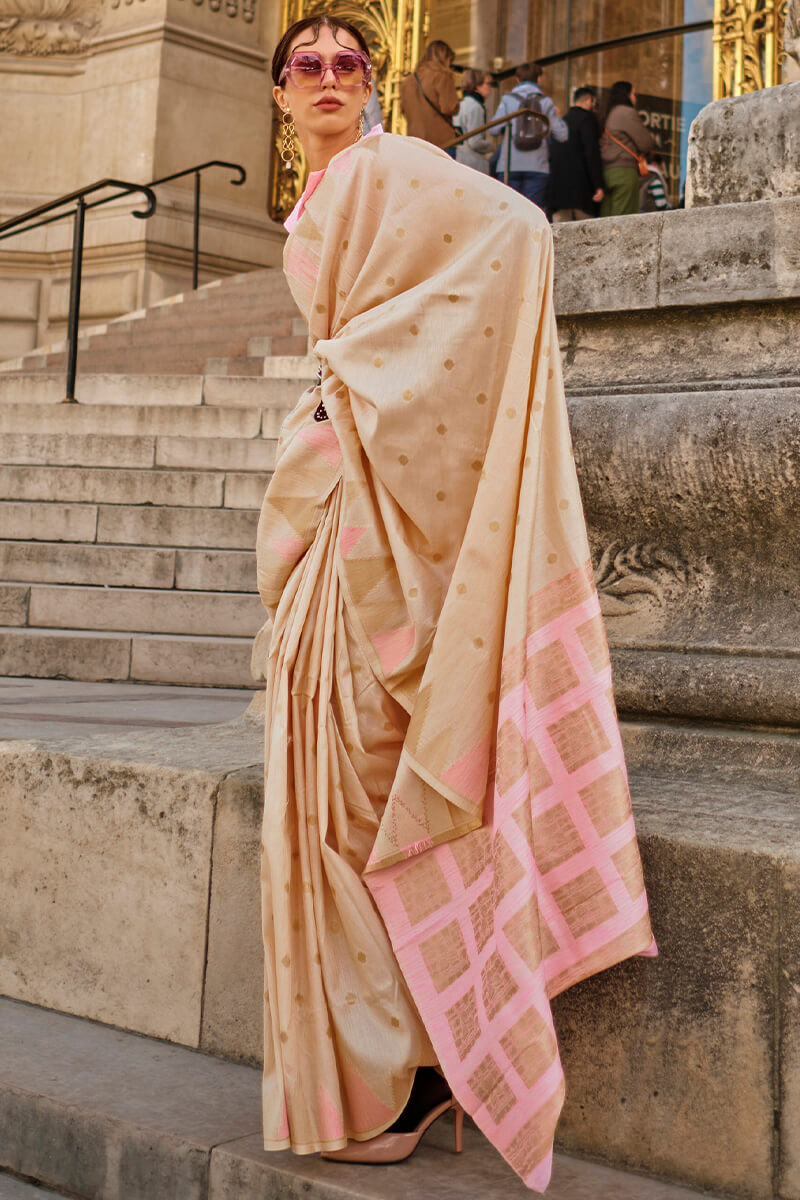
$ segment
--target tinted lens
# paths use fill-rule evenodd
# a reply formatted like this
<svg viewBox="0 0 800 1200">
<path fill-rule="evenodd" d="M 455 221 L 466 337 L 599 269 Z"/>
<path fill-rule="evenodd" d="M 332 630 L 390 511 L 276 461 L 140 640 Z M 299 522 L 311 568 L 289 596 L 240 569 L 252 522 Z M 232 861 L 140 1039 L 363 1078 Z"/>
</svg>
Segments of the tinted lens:
<svg viewBox="0 0 800 1200">
<path fill-rule="evenodd" d="M 295 84 L 299 87 L 314 87 L 319 85 L 324 68 L 321 58 L 314 54 L 299 54 L 292 57 L 288 66 Z"/>
<path fill-rule="evenodd" d="M 346 86 L 356 86 L 364 82 L 364 64 L 362 58 L 353 54 L 339 53 L 335 61 L 335 69 L 339 82 Z"/>
</svg>

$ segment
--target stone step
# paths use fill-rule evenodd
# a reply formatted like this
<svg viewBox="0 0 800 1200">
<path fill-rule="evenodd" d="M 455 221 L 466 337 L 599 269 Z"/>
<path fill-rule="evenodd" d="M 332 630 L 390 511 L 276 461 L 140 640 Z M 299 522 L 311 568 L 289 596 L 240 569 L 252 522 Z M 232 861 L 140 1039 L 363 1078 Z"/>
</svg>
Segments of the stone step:
<svg viewBox="0 0 800 1200">
<path fill-rule="evenodd" d="M 0 405 L 0 433 L 45 434 L 99 434 L 143 436 L 152 435 L 166 435 L 174 437 L 255 438 L 275 435 L 273 431 L 274 420 L 262 420 L 261 408 L 188 406 L 77 404 L 50 405 L 9 403 Z M 276 410 L 267 416 L 280 418 L 284 410 Z"/>
<path fill-rule="evenodd" d="M 27 621 L 2 622 L 5 627 L 10 623 L 45 629 L 80 629 L 88 631 L 171 634 L 198 636 L 252 638 L 265 621 L 265 613 L 259 597 L 251 593 L 184 591 L 176 589 L 157 589 L 77 586 L 34 583 L 30 585 L 0 585 L 0 617 L 4 612 L 3 588 L 28 592 Z M 9 595 L 7 603 L 10 609 L 15 596 Z"/>
<path fill-rule="evenodd" d="M 253 638 L 133 634 L 74 630 L 0 627 L 0 676 L 67 679 L 97 682 L 120 680 L 188 686 L 253 688 L 250 664 Z"/>
<path fill-rule="evenodd" d="M 222 506 L 225 482 L 224 474 L 198 471 L 158 469 L 141 470 L 101 468 L 22 466 L 0 466 L 0 494 L 8 501 L 25 500 L 52 502 L 147 504 L 213 507 Z"/>
<path fill-rule="evenodd" d="M 268 482 L 268 473 L 232 472 L 228 473 L 156 468 L 146 470 L 68 467 L 14 466 L 0 465 L 0 494 L 8 501 L 28 500 L 50 502 L 98 503 L 140 505 L 259 508 Z"/>
<path fill-rule="evenodd" d="M 199 550 L 117 545 L 0 541 L 0 579 L 13 583 L 79 584 L 102 587 L 158 589 L 178 588 L 182 591 L 223 592 L 256 592 L 255 554 L 253 550 Z"/>
<path fill-rule="evenodd" d="M 97 467 L 110 466 L 125 468 L 149 468 L 155 464 L 156 438 L 151 436 L 122 436 L 107 434 L 30 433 L 26 432 L 0 433 L 0 462 L 7 464 Z M 195 440 L 177 439 L 183 444 L 196 445 Z M 184 466 L 182 462 L 162 465 Z M 237 438 L 232 444 L 238 446 L 242 444 Z"/>
<path fill-rule="evenodd" d="M 22 465 L 137 468 L 161 467 L 212 470 L 257 471 L 263 474 L 274 469 L 275 443 L 273 439 L 255 438 L 214 438 L 133 436 L 88 434 L 0 433 L 0 463 Z"/>
<path fill-rule="evenodd" d="M 42 1188 L 32 1183 L 0 1171 L 0 1200 L 69 1200 L 63 1193 L 56 1193 L 51 1190 Z"/>
<path fill-rule="evenodd" d="M 453 1153 L 450 1115 L 433 1125 L 412 1157 L 404 1163 L 378 1169 L 323 1161 L 316 1155 L 296 1157 L 290 1152 L 264 1153 L 260 1135 L 260 1073 L 252 1067 L 223 1062 L 203 1054 L 33 1006 L 0 999 L 0 1108 L 6 1117 L 0 1139 L 0 1160 L 6 1167 L 84 1200 L 261 1200 L 265 1197 L 312 1200 L 432 1200 L 451 1196 L 460 1200 L 526 1200 L 531 1194 L 484 1138 L 467 1122 L 462 1155 Z M 690 1200 L 698 1194 L 676 1186 L 557 1154 L 548 1197 L 559 1200 Z"/>
<path fill-rule="evenodd" d="M 252 550 L 255 545 L 258 513 L 252 510 L 129 506 L 101 506 L 98 511 L 97 530 L 97 541 L 102 543 L 147 546 L 171 546 L 193 548 Z"/>
<path fill-rule="evenodd" d="M 252 549 L 255 544 L 258 513 L 253 510 L 140 505 L 107 505 L 48 503 L 33 501 L 2 501 L 0 505 L 0 529 L 6 541 L 37 542 L 103 543 L 143 546 L 175 546 L 216 549 Z"/>
<path fill-rule="evenodd" d="M 284 409 L 294 404 L 307 385 L 303 378 L 262 378 L 240 377 L 240 387 L 235 376 L 226 378 L 222 387 L 217 376 L 188 375 L 86 374 L 80 378 L 77 387 L 79 405 L 171 407 L 220 406 L 276 408 Z M 59 380 L 45 374 L 0 377 L 0 404 L 37 406 L 61 404 L 63 400 L 63 386 Z"/>
<path fill-rule="evenodd" d="M 103 586 L 153 588 L 196 587 L 212 591 L 210 586 L 201 582 L 195 585 L 176 582 L 176 550 L 156 547 L 142 547 L 48 542 L 1 541 L 0 546 L 0 579 L 26 583 L 79 584 Z M 204 579 L 206 575 L 189 566 L 187 578 Z M 237 581 L 245 575 L 238 563 L 232 566 Z M 236 591 L 253 590 L 233 585 Z M 214 568 L 210 567 L 207 575 L 213 576 Z M 238 557 L 239 551 L 230 552 Z"/>
</svg>

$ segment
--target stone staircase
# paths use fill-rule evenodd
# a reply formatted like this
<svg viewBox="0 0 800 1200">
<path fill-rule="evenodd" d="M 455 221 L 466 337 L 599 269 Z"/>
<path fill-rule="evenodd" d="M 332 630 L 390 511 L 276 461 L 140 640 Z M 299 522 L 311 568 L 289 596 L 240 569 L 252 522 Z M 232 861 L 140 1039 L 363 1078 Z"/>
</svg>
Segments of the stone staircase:
<svg viewBox="0 0 800 1200">
<path fill-rule="evenodd" d="M 57 347 L 0 367 L 0 674 L 241 687 L 252 685 L 249 662 L 252 638 L 264 619 L 255 588 L 254 549 L 258 512 L 273 463 L 279 425 L 315 372 L 305 355 L 307 336 L 279 272 L 259 271 L 207 287 L 87 333 L 79 358 L 78 404 L 62 404 L 64 353 Z"/>
</svg>

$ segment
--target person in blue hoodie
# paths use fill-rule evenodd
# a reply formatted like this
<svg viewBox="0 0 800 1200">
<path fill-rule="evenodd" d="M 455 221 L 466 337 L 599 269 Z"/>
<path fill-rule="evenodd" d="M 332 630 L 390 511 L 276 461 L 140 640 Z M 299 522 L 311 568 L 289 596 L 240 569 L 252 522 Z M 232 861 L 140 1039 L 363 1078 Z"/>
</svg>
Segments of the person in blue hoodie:
<svg viewBox="0 0 800 1200">
<path fill-rule="evenodd" d="M 514 143 L 514 129 L 517 121 L 511 123 L 511 137 L 510 186 L 525 196 L 549 215 L 548 189 L 550 168 L 549 161 L 548 138 L 535 150 L 520 150 Z M 555 104 L 542 90 L 538 82 L 544 71 L 537 62 L 528 62 L 517 67 L 515 87 L 503 96 L 493 117 L 508 115 L 520 108 L 525 97 L 532 95 L 537 95 L 540 110 L 550 121 L 550 137 L 560 142 L 566 141 L 569 135 L 568 125 L 561 117 Z M 504 178 L 509 129 L 506 125 L 497 162 L 496 173 L 498 178 Z"/>
</svg>

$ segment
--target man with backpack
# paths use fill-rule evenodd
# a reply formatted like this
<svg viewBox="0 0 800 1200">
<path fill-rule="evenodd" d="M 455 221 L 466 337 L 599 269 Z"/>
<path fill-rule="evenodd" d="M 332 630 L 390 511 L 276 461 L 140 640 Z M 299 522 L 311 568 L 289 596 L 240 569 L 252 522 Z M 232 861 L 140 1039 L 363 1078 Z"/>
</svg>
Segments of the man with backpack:
<svg viewBox="0 0 800 1200">
<path fill-rule="evenodd" d="M 550 167 L 547 137 L 542 137 L 542 123 L 536 120 L 536 112 L 547 117 L 550 123 L 550 137 L 560 142 L 566 141 L 569 134 L 568 127 L 552 100 L 545 95 L 538 82 L 544 70 L 535 62 L 528 62 L 516 67 L 516 86 L 502 98 L 493 117 L 501 117 L 522 108 L 528 109 L 530 113 L 515 119 L 511 124 L 511 152 L 509 184 L 549 214 L 548 188 Z M 509 131 L 506 125 L 496 168 L 497 177 L 504 180 Z"/>
</svg>

